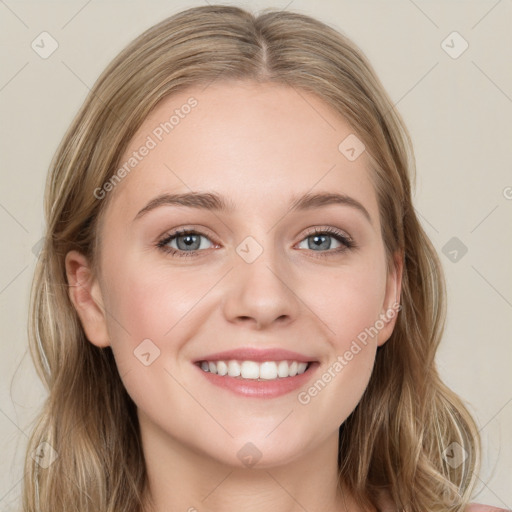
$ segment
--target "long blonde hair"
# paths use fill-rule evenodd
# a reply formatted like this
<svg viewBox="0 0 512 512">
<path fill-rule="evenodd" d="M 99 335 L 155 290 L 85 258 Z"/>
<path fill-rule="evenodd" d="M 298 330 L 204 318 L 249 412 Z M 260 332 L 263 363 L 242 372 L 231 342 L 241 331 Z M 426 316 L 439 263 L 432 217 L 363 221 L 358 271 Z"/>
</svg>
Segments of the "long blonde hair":
<svg viewBox="0 0 512 512">
<path fill-rule="evenodd" d="M 185 10 L 155 25 L 131 42 L 101 74 L 65 135 L 51 163 L 45 196 L 46 235 L 35 273 L 31 295 L 29 337 L 30 352 L 39 375 L 49 392 L 27 446 L 23 495 L 23 512 L 142 512 L 145 502 L 147 483 L 136 408 L 121 382 L 110 347 L 101 349 L 88 342 L 68 294 L 64 260 L 67 251 L 77 248 L 95 264 L 99 248 L 98 223 L 109 199 L 98 200 L 94 192 L 115 174 L 123 151 L 150 111 L 164 98 L 188 87 L 220 80 L 248 80 L 280 83 L 317 95 L 345 119 L 365 145 L 370 158 L 372 179 L 378 195 L 382 232 L 390 266 L 394 252 L 403 253 L 402 306 L 392 337 L 377 350 L 374 370 L 363 398 L 339 430 L 339 473 L 362 507 L 380 507 L 379 497 L 385 491 L 396 508 L 411 512 L 462 511 L 469 501 L 480 466 L 480 440 L 477 426 L 461 399 L 441 382 L 434 359 L 443 332 L 445 317 L 445 283 L 438 256 L 420 224 L 412 204 L 411 185 L 414 180 L 414 157 L 409 134 L 387 93 L 360 49 L 342 34 L 327 25 L 302 14 L 267 9 L 257 16 L 238 7 L 212 5 Z M 456 450 L 464 460 L 460 465 L 450 464 L 445 451 Z"/>
</svg>

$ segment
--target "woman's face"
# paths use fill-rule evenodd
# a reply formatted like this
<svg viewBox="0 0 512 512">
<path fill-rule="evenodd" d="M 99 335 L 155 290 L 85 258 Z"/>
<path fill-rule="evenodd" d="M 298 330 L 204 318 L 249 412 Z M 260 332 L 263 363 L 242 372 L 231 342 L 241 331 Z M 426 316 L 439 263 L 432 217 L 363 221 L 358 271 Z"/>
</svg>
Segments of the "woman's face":
<svg viewBox="0 0 512 512">
<path fill-rule="evenodd" d="M 89 340 L 99 347 L 111 345 L 124 386 L 136 404 L 142 431 L 230 465 L 247 465 L 257 461 L 260 467 L 289 462 L 337 437 L 339 427 L 355 408 L 369 382 L 377 347 L 390 337 L 397 313 L 393 306 L 399 294 L 400 270 L 388 276 L 376 194 L 369 178 L 367 155 L 350 126 L 314 95 L 280 85 L 232 82 L 191 89 L 164 100 L 145 121 L 122 158 L 117 180 L 97 191 L 98 200 L 113 194 L 100 227 L 101 247 L 98 276 L 88 274 L 85 260 L 72 251 L 67 258 L 68 275 L 82 284 L 75 293 L 88 289 L 94 301 L 73 298 Z M 230 374 L 221 376 L 202 370 L 208 366 Z M 191 195 L 182 205 L 171 200 L 181 194 Z M 342 199 L 323 200 L 318 194 L 338 194 Z M 305 372 L 288 378 L 305 367 L 292 361 L 311 363 Z M 176 234 L 181 229 L 193 234 Z"/>
</svg>

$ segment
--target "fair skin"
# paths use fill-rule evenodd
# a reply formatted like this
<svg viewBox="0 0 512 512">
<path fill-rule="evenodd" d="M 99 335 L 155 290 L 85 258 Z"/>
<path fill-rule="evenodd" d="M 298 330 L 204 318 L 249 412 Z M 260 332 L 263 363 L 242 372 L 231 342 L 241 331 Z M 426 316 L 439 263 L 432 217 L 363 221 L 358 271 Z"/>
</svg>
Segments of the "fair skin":
<svg viewBox="0 0 512 512">
<path fill-rule="evenodd" d="M 71 297 L 89 341 L 99 347 L 111 346 L 124 385 L 137 406 L 150 490 L 155 512 L 172 510 L 251 511 L 361 511 L 346 488 L 338 492 L 337 457 L 339 427 L 357 406 L 372 374 L 376 351 L 392 334 L 397 314 L 379 323 L 381 327 L 320 392 L 304 405 L 297 397 L 331 368 L 339 355 L 345 354 L 359 334 L 372 326 L 399 300 L 401 276 L 400 260 L 388 273 L 376 194 L 370 180 L 366 151 L 352 162 L 337 149 L 341 141 L 354 131 L 343 119 L 315 96 L 280 85 L 245 83 L 222 83 L 181 92 L 163 101 L 143 123 L 121 159 L 122 163 L 154 130 L 193 95 L 199 104 L 116 186 L 99 230 L 102 246 L 96 274 L 85 257 L 74 250 L 67 254 L 66 265 Z M 296 390 L 274 398 L 246 397 L 211 384 L 194 362 L 203 355 L 242 347 L 281 348 L 305 354 L 318 363 L 306 384 Z M 233 203 L 234 211 L 226 212 L 163 204 L 135 218 L 150 201 L 161 194 L 193 192 L 215 192 Z M 192 228 L 202 235 L 195 256 L 181 257 L 167 253 L 156 245 L 175 228 Z M 288 211 L 291 199 L 320 192 L 345 194 L 360 204 L 368 214 L 350 204 L 329 204 L 305 210 Z M 354 240 L 355 247 L 336 252 L 344 244 L 330 233 L 318 250 L 313 244 L 314 230 L 334 229 Z M 248 237 L 254 238 L 264 251 L 250 264 L 235 250 Z M 149 339 L 161 354 L 147 367 L 134 353 L 142 341 Z M 250 442 L 261 454 L 257 463 L 249 468 L 236 454 Z M 176 250 L 187 251 L 182 237 L 166 244 Z"/>
</svg>

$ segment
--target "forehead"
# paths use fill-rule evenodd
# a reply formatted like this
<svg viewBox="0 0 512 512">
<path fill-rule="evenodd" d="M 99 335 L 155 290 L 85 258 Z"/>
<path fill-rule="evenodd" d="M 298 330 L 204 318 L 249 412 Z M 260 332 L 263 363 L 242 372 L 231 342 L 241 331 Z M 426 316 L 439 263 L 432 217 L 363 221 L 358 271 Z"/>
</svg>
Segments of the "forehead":
<svg viewBox="0 0 512 512">
<path fill-rule="evenodd" d="M 341 142 L 355 135 L 353 128 L 327 104 L 311 93 L 281 84 L 245 82 L 219 82 L 206 87 L 194 87 L 166 98 L 150 113 L 133 138 L 120 160 L 118 168 L 125 167 L 125 176 L 115 187 L 113 202 L 127 214 L 131 214 L 134 208 L 142 208 L 149 199 L 163 192 L 217 191 L 221 195 L 233 198 L 231 202 L 256 214 L 290 202 L 289 197 L 320 191 L 335 191 L 353 196 L 364 204 L 374 218 L 377 211 L 376 199 L 369 176 L 367 155 L 364 151 L 354 160 L 349 160 L 340 149 Z"/>
</svg>

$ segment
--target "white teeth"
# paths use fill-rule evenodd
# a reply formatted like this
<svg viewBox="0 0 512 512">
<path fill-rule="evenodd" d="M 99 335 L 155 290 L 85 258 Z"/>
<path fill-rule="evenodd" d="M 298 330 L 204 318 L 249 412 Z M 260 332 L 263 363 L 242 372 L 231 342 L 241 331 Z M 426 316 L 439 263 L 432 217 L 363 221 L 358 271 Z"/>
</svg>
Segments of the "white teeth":
<svg viewBox="0 0 512 512">
<path fill-rule="evenodd" d="M 241 365 L 241 377 L 245 379 L 258 379 L 259 377 L 259 366 L 257 363 L 250 361 L 244 361 Z"/>
<path fill-rule="evenodd" d="M 213 373 L 222 376 L 236 377 L 244 379 L 261 380 L 273 380 L 280 378 L 292 377 L 305 372 L 309 363 L 293 361 L 267 361 L 260 363 L 252 361 L 242 361 L 230 360 L 228 361 L 202 361 L 200 366 L 203 371 Z"/>
<path fill-rule="evenodd" d="M 278 374 L 277 369 L 277 364 L 274 362 L 265 362 L 260 365 L 259 370 L 259 378 L 263 379 L 268 380 L 276 379 Z"/>
<path fill-rule="evenodd" d="M 228 375 L 231 377 L 235 377 L 240 376 L 241 372 L 240 365 L 237 361 L 229 361 L 228 366 Z"/>
<path fill-rule="evenodd" d="M 226 375 L 228 371 L 228 367 L 226 363 L 223 361 L 218 361 L 217 364 L 217 374 L 222 376 Z"/>
<path fill-rule="evenodd" d="M 304 373 L 307 367 L 307 363 L 301 362 L 297 364 L 299 365 L 298 366 L 297 373 L 300 374 Z"/>
<path fill-rule="evenodd" d="M 280 361 L 277 367 L 277 372 L 279 377 L 285 377 L 289 376 L 289 366 L 287 362 L 285 361 Z"/>
</svg>

